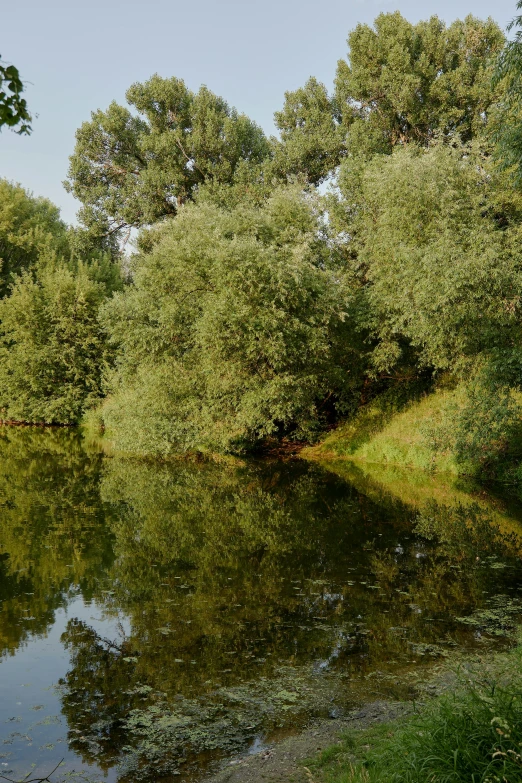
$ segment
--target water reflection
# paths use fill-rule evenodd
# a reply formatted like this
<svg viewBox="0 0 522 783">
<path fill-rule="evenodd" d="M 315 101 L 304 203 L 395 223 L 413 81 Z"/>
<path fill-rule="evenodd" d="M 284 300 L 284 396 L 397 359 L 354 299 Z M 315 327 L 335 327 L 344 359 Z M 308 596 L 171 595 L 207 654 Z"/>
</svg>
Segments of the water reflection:
<svg viewBox="0 0 522 783">
<path fill-rule="evenodd" d="M 53 622 L 55 610 L 66 605 L 79 591 L 88 600 L 99 591 L 100 574 L 112 563 L 112 536 L 107 527 L 99 496 L 101 457 L 95 454 L 87 454 L 78 435 L 65 430 L 10 429 L 0 426 L 0 650 L 2 654 L 13 654 L 28 638 L 45 633 Z"/>
<path fill-rule="evenodd" d="M 67 727 L 68 763 L 109 770 L 121 763 L 120 780 L 156 779 L 240 751 L 284 725 L 298 725 L 312 714 L 337 714 L 363 694 L 368 675 L 398 672 L 444 654 L 456 644 L 470 647 L 507 632 L 518 617 L 517 589 L 520 582 L 520 540 L 515 531 L 506 532 L 484 505 L 426 505 L 421 514 L 402 503 L 360 491 L 332 473 L 301 462 L 273 462 L 233 466 L 142 463 L 103 457 L 86 449 L 78 435 L 67 431 L 0 430 L 0 536 L 1 644 L 4 655 L 15 655 L 24 644 L 38 642 L 57 621 L 57 609 L 68 610 L 60 640 L 67 653 L 57 692 Z M 80 597 L 84 605 L 96 607 L 97 623 L 74 608 Z"/>
</svg>

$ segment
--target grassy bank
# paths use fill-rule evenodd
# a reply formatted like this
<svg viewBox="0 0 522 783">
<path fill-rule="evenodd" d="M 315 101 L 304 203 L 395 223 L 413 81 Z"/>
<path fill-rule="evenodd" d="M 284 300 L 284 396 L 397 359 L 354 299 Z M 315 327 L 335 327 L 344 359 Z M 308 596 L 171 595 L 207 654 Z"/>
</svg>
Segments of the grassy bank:
<svg viewBox="0 0 522 783">
<path fill-rule="evenodd" d="M 437 450 L 432 446 L 434 433 L 444 427 L 449 413 L 462 404 L 464 390 L 440 388 L 428 393 L 414 390 L 401 398 L 396 395 L 384 394 L 360 410 L 354 418 L 331 432 L 317 445 L 303 450 L 303 456 L 312 459 L 344 458 L 356 462 L 397 466 L 457 474 L 458 470 L 452 452 Z"/>
<path fill-rule="evenodd" d="M 516 783 L 522 780 L 522 649 L 519 645 L 509 653 L 496 656 L 488 662 L 478 661 L 461 668 L 457 686 L 432 701 L 417 708 L 413 715 L 390 723 L 377 725 L 368 730 L 347 734 L 335 745 L 328 748 L 306 765 L 310 779 L 318 783 L 451 783 Z"/>
</svg>

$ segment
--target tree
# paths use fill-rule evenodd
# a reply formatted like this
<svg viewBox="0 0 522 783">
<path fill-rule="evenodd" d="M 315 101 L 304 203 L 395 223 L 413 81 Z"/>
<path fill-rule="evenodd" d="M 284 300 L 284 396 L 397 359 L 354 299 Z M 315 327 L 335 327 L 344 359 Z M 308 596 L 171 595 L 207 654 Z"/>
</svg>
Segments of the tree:
<svg viewBox="0 0 522 783">
<path fill-rule="evenodd" d="M 344 237 L 348 261 L 360 286 L 361 326 L 376 341 L 372 359 L 376 378 L 398 372 L 444 374 L 448 381 L 459 382 L 459 392 L 436 428 L 435 448 L 453 453 L 465 472 L 499 477 L 499 464 L 519 455 L 522 378 L 522 265 L 520 255 L 522 204 L 521 194 L 506 187 L 506 177 L 494 170 L 490 156 L 471 146 L 452 146 L 439 142 L 426 150 L 414 145 L 396 148 L 391 155 L 377 156 L 357 169 L 350 165 L 345 178 L 341 170 L 339 214 L 345 213 Z"/>
<path fill-rule="evenodd" d="M 327 243 L 318 236 L 319 220 L 313 201 L 294 189 L 278 191 L 263 207 L 246 203 L 229 212 L 210 203 L 185 206 L 176 219 L 162 227 L 149 253 L 144 253 L 135 261 L 134 284 L 105 305 L 105 322 L 120 353 L 111 393 L 102 410 L 107 432 L 121 450 L 163 455 L 192 450 L 240 450 L 272 435 L 292 431 L 297 438 L 311 434 L 332 402 L 346 408 L 359 381 L 359 352 L 350 345 L 349 319 L 346 314 L 348 292 Z"/>
<path fill-rule="evenodd" d="M 496 158 L 503 170 L 508 170 L 519 188 L 522 182 L 522 91 L 521 87 L 522 65 L 522 15 L 517 15 L 508 26 L 508 30 L 516 28 L 514 39 L 507 42 L 498 58 L 494 75 L 494 82 L 501 91 L 501 97 L 491 135 L 496 144 Z M 517 2 L 517 9 L 522 9 L 522 1 Z"/>
<path fill-rule="evenodd" d="M 107 111 L 94 111 L 90 121 L 84 123 L 77 132 L 75 151 L 71 157 L 68 179 L 64 186 L 84 204 L 79 214 L 83 224 L 101 234 L 121 234 L 131 227 L 140 227 L 177 213 L 179 206 L 192 197 L 197 187 L 206 181 L 231 182 L 241 161 L 256 163 L 266 158 L 269 150 L 268 143 L 261 129 L 204 86 L 195 94 L 188 89 L 182 80 L 175 78 L 165 79 L 155 75 L 143 84 L 135 83 L 127 92 L 127 101 L 137 114 L 113 101 Z"/>
<path fill-rule="evenodd" d="M 519 255 L 521 204 L 515 193 L 509 209 L 504 205 L 509 196 L 495 193 L 496 181 L 485 158 L 467 147 L 451 147 L 439 143 L 426 150 L 413 147 L 397 148 L 391 156 L 376 157 L 359 172 L 355 188 L 352 172 L 339 182 L 352 220 L 345 226 L 353 244 L 360 283 L 365 290 L 369 308 L 367 318 L 380 342 L 374 359 L 385 371 L 397 358 L 404 343 L 415 346 L 419 365 L 456 372 L 509 351 L 513 362 L 518 357 L 522 323 L 519 308 L 521 262 Z M 509 383 L 516 381 L 517 370 L 510 380 L 507 375 L 510 362 L 505 361 L 504 378 Z M 520 366 L 522 354 L 512 367 Z"/>
<path fill-rule="evenodd" d="M 285 103 L 283 109 L 275 113 L 275 123 L 280 132 L 281 140 L 272 139 L 274 154 L 273 164 L 267 167 L 278 174 L 303 174 L 310 183 L 319 184 L 336 168 L 342 157 L 345 132 L 340 123 L 340 115 L 333 100 L 328 94 L 326 87 L 311 76 L 304 87 L 292 92 L 285 92 Z"/>
<path fill-rule="evenodd" d="M 485 22 L 469 16 L 448 26 L 436 17 L 413 25 L 396 12 L 379 14 L 373 27 L 360 23 L 348 36 L 349 57 L 338 62 L 334 94 L 329 96 L 326 87 L 311 77 L 302 89 L 286 93 L 284 108 L 275 114 L 275 123 L 281 133 L 281 140 L 272 139 L 274 160 L 266 163 L 267 172 L 282 176 L 301 174 L 311 183 L 318 184 L 328 177 L 348 154 L 356 158 L 391 152 L 395 145 L 413 142 L 424 146 L 437 135 L 448 137 L 459 136 L 467 142 L 485 129 L 495 97 L 491 82 L 493 60 L 503 47 L 504 37 L 499 27 L 490 19 Z"/>
<path fill-rule="evenodd" d="M 484 22 L 471 16 L 447 26 L 435 16 L 414 26 L 397 12 L 378 15 L 373 27 L 360 23 L 348 36 L 349 60 L 339 60 L 335 84 L 335 103 L 347 133 L 348 150 L 355 155 L 363 154 L 388 153 L 396 145 L 411 142 L 426 145 L 437 134 L 453 137 L 456 133 L 465 143 L 482 131 L 495 98 L 491 83 L 493 60 L 503 47 L 504 37 L 499 27 L 490 19 Z"/>
<path fill-rule="evenodd" d="M 29 135 L 32 131 L 31 123 L 32 117 L 28 109 L 26 100 L 22 96 L 24 89 L 24 85 L 20 77 L 18 69 L 12 64 L 9 65 L 2 62 L 0 57 L 0 130 L 3 126 L 7 126 L 19 134 L 24 134 Z"/>
<path fill-rule="evenodd" d="M 16 279 L 11 295 L 0 301 L 0 411 L 2 419 L 65 424 L 77 423 L 86 409 L 102 398 L 102 373 L 109 356 L 105 335 L 98 319 L 98 310 L 107 293 L 107 285 L 96 280 L 97 272 L 95 265 L 79 265 L 76 273 L 62 263 L 42 269 L 36 279 L 27 271 Z"/>
<path fill-rule="evenodd" d="M 0 297 L 5 296 L 16 275 L 33 268 L 38 263 L 48 263 L 53 261 L 59 256 L 69 256 L 69 249 L 66 224 L 60 219 L 59 209 L 47 199 L 33 196 L 19 185 L 0 179 Z"/>
</svg>

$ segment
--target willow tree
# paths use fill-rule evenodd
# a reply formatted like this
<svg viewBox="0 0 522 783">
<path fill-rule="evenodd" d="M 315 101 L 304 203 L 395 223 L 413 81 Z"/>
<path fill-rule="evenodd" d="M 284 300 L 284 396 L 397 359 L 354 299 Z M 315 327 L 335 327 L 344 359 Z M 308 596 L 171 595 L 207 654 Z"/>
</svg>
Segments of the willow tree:
<svg viewBox="0 0 522 783">
<path fill-rule="evenodd" d="M 471 146 L 449 146 L 440 142 L 426 150 L 413 145 L 398 148 L 389 156 L 377 156 L 355 170 L 340 171 L 341 206 L 347 219 L 344 236 L 347 249 L 351 246 L 353 268 L 366 303 L 363 325 L 376 341 L 373 357 L 376 377 L 389 375 L 406 366 L 410 373 L 427 372 L 459 382 L 462 393 L 456 403 L 455 415 L 443 415 L 445 432 L 440 442 L 463 460 L 492 471 L 492 464 L 516 453 L 520 460 L 522 368 L 522 265 L 520 255 L 522 200 L 518 191 L 506 188 L 506 178 L 495 171 L 490 158 Z"/>
<path fill-rule="evenodd" d="M 102 410 L 108 432 L 121 450 L 163 455 L 186 450 L 239 450 L 252 446 L 268 436 L 292 432 L 295 437 L 308 437 L 322 422 L 333 405 L 345 409 L 360 379 L 360 355 L 350 341 L 347 288 L 327 242 L 319 235 L 320 219 L 313 202 L 295 189 L 279 191 L 262 206 L 245 203 L 229 211 L 210 203 L 185 205 L 176 219 L 162 226 L 152 248 L 135 261 L 134 283 L 105 306 L 105 322 L 120 355 L 110 394 Z"/>
</svg>

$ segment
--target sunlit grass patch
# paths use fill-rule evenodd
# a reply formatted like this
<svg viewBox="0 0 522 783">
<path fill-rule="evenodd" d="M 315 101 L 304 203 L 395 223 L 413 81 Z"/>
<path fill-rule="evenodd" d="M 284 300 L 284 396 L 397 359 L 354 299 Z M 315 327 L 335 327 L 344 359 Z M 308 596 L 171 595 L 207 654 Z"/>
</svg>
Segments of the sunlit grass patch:
<svg viewBox="0 0 522 783">
<path fill-rule="evenodd" d="M 382 395 L 360 410 L 354 418 L 329 434 L 318 446 L 305 450 L 304 456 L 319 458 L 338 457 L 369 463 L 405 466 L 424 469 L 434 469 L 441 472 L 457 473 L 457 468 L 451 453 L 435 451 L 430 442 L 429 431 L 444 422 L 447 409 L 459 404 L 462 391 L 443 388 L 427 393 L 414 389 L 402 398 L 387 394 Z"/>
</svg>

